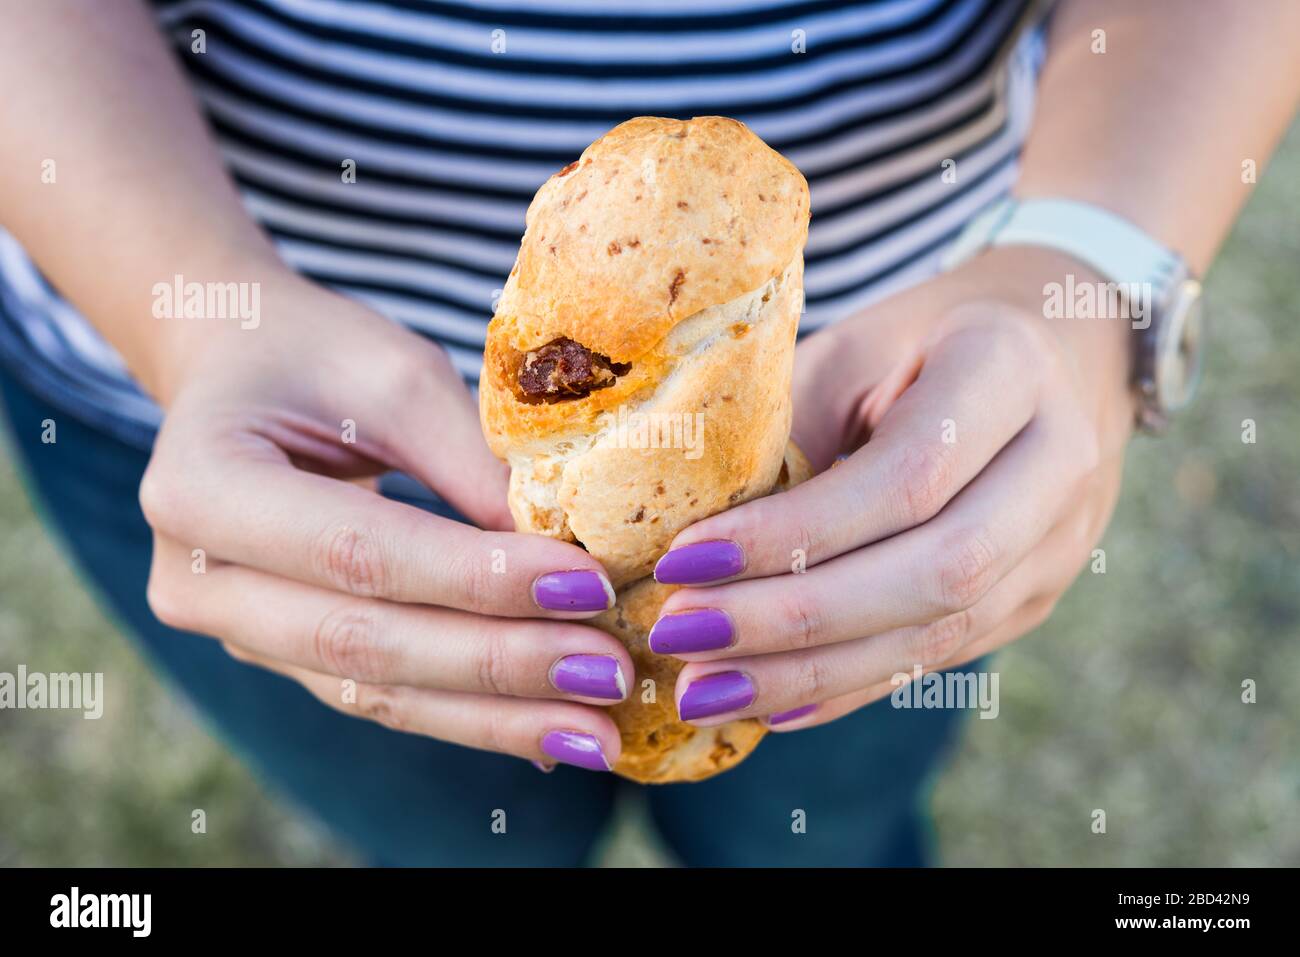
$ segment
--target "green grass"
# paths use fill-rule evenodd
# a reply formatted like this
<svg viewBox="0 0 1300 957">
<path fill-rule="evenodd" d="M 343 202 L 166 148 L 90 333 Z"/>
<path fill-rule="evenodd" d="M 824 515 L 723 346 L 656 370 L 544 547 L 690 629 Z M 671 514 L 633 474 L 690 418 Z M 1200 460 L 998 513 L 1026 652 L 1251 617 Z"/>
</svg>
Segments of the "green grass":
<svg viewBox="0 0 1300 957">
<path fill-rule="evenodd" d="M 1300 864 L 1300 375 L 1300 130 L 1296 127 L 1264 177 L 1207 282 L 1214 334 L 1203 396 L 1166 439 L 1136 441 L 1129 457 L 1124 495 L 1105 541 L 1107 574 L 1083 574 L 1048 624 L 995 659 L 1001 682 L 1000 718 L 969 723 L 953 762 L 936 783 L 933 803 L 944 860 L 950 864 L 1221 865 Z M 33 515 L 7 459 L 0 462 L 0 669 L 104 671 L 114 706 L 96 723 L 58 712 L 0 712 L 0 864 L 59 865 L 154 864 L 323 864 L 348 862 L 347 855 L 290 809 L 280 806 L 162 686 L 103 616 Z M 624 807 L 601 859 L 606 863 L 653 864 L 667 861 L 634 802 Z M 193 809 L 207 811 L 207 834 L 190 832 Z M 1092 834 L 1092 810 L 1106 810 L 1107 834 Z M 1241 703 L 1244 679 L 1258 684 L 1258 704 Z M 1242 420 L 1257 422 L 1258 442 L 1241 443 Z"/>
</svg>

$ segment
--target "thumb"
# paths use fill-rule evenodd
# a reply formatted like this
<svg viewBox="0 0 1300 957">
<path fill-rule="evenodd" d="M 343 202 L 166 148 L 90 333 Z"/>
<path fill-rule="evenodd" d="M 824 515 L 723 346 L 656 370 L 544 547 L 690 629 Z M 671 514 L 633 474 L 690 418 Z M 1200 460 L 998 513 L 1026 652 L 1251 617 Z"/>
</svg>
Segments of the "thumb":
<svg viewBox="0 0 1300 957">
<path fill-rule="evenodd" d="M 923 360 L 922 335 L 929 323 L 904 302 L 895 305 L 890 301 L 836 323 L 805 338 L 796 349 L 794 376 L 794 412 L 793 435 L 818 472 L 828 467 L 837 456 L 850 453 L 865 443 L 891 406 L 917 377 Z"/>
<path fill-rule="evenodd" d="M 507 502 L 510 468 L 490 451 L 481 430 L 477 404 L 446 354 L 440 350 L 431 350 L 428 374 L 420 376 L 412 393 L 401 396 L 395 415 L 390 420 L 392 430 L 385 443 L 404 470 L 437 493 L 478 526 L 490 530 L 513 531 L 515 526 Z"/>
</svg>

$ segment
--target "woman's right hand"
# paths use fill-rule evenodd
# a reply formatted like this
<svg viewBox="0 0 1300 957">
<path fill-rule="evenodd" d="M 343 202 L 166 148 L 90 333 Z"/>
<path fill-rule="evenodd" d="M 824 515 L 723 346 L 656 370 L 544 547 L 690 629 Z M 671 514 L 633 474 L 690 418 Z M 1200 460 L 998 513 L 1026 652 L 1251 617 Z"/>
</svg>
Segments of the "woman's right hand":
<svg viewBox="0 0 1300 957">
<path fill-rule="evenodd" d="M 514 532 L 506 504 L 508 471 L 485 447 L 472 398 L 442 350 L 352 301 L 288 275 L 262 285 L 261 322 L 250 330 L 218 320 L 156 320 L 195 325 L 166 331 L 186 357 L 158 377 L 167 414 L 140 490 L 141 506 L 155 536 L 148 600 L 158 619 L 173 627 L 214 637 L 235 657 L 290 677 L 331 707 L 401 730 L 553 764 L 556 760 L 605 771 L 621 751 L 617 727 L 601 707 L 623 698 L 635 672 L 628 653 L 616 638 L 580 622 L 612 605 L 613 593 L 599 564 L 578 546 Z M 420 480 L 486 530 L 458 523 L 382 497 L 373 490 L 375 476 L 396 468 Z"/>
</svg>

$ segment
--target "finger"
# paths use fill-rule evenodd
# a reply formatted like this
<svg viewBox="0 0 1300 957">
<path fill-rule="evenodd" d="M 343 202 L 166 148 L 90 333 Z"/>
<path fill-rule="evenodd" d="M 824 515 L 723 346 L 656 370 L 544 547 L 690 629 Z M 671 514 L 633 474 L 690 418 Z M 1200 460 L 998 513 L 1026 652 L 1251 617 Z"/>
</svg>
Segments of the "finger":
<svg viewBox="0 0 1300 957">
<path fill-rule="evenodd" d="M 1023 566 L 1002 580 L 987 596 L 970 608 L 919 626 L 911 626 L 872 636 L 780 654 L 755 655 L 730 660 L 688 663 L 677 678 L 678 706 L 682 719 L 706 726 L 741 717 L 788 716 L 790 712 L 856 692 L 865 687 L 936 666 L 1014 614 L 1037 585 L 1038 572 Z"/>
<path fill-rule="evenodd" d="M 1023 591 L 1029 595 L 1013 614 L 989 627 L 976 624 L 970 629 L 972 637 L 937 665 L 922 664 L 925 659 L 943 655 L 946 643 L 941 635 L 953 626 L 942 619 L 931 624 L 903 629 L 920 650 L 917 657 L 921 673 L 952 671 L 971 661 L 991 653 L 1039 628 L 1050 616 L 1058 599 L 1067 589 L 1091 555 L 1092 548 L 1100 538 L 1119 492 L 1118 465 L 1105 469 L 1107 474 L 1094 476 L 1099 485 L 1094 508 L 1086 508 L 1059 523 L 1013 575 L 1020 576 L 1023 569 L 1031 569 Z M 893 675 L 889 681 L 881 681 L 855 692 L 770 715 L 764 720 L 769 729 L 780 732 L 803 729 L 828 723 L 891 694 L 900 684 Z M 899 672 L 910 681 L 918 677 L 915 664 L 910 671 Z M 972 612 L 987 623 L 988 618 L 980 604 Z M 934 629 L 927 637 L 925 630 Z"/>
<path fill-rule="evenodd" d="M 455 610 L 351 597 L 234 565 L 211 567 L 202 575 L 191 574 L 185 563 L 170 556 L 177 546 L 163 541 L 157 549 L 161 570 L 150 585 L 150 600 L 159 619 L 179 629 L 213 636 L 271 658 L 316 671 L 371 683 L 398 684 L 445 690 L 541 698 L 568 697 L 607 705 L 623 698 L 636 670 L 625 647 L 609 633 L 575 623 L 491 618 Z"/>
<path fill-rule="evenodd" d="M 928 521 L 956 496 L 1032 418 L 1038 396 L 1039 345 L 1034 337 L 979 323 L 944 337 L 927 355 L 918 378 L 889 409 L 869 442 L 845 461 L 782 495 L 758 499 L 700 522 L 680 533 L 654 573 L 661 582 L 691 584 L 733 577 L 753 578 L 789 572 L 793 560 L 812 566 Z"/>
<path fill-rule="evenodd" d="M 258 434 L 289 450 L 304 449 L 323 462 L 360 453 L 393 468 L 401 469 L 436 491 L 480 527 L 503 530 L 514 528 L 506 504 L 508 468 L 489 451 L 481 430 L 476 404 L 444 349 L 418 335 L 401 328 L 354 301 L 344 299 L 337 305 L 348 313 L 348 323 L 322 322 L 313 346 L 324 365 L 318 364 L 312 376 L 281 383 L 292 397 L 272 414 L 260 415 L 255 425 Z M 355 345 L 359 331 L 375 346 L 369 356 L 357 357 Z M 349 443 L 341 443 L 337 423 L 349 424 Z M 314 410 L 306 419 L 285 410 L 302 407 Z M 202 419 L 211 420 L 212 407 L 209 401 Z M 173 440 L 165 424 L 162 438 Z M 228 436 L 215 437 L 228 445 Z"/>
<path fill-rule="evenodd" d="M 972 607 L 927 623 L 818 648 L 725 661 L 687 664 L 678 677 L 679 702 L 686 699 L 690 711 L 689 689 L 695 682 L 719 674 L 743 673 L 754 689 L 746 707 L 709 715 L 695 723 L 712 724 L 747 716 L 764 717 L 775 726 L 805 727 L 831 719 L 832 703 L 844 697 L 858 707 L 921 675 L 934 670 L 950 670 L 991 651 L 1041 625 L 1085 556 L 1092 540 L 1080 528 L 1089 524 L 1073 516 L 1059 523 L 1031 554 Z M 723 687 L 727 682 L 714 678 L 712 684 Z M 853 710 L 848 706 L 833 716 Z"/>
<path fill-rule="evenodd" d="M 613 590 L 600 565 L 579 547 L 538 536 L 484 531 L 368 492 L 352 484 L 294 469 L 275 456 L 227 454 L 220 458 L 201 452 L 182 474 L 172 459 L 156 456 L 141 486 L 141 504 L 152 527 L 160 533 L 219 559 L 343 593 L 406 602 L 436 604 L 489 615 L 566 617 L 589 616 L 613 606 Z"/>
<path fill-rule="evenodd" d="M 596 708 L 569 702 L 528 701 L 506 697 L 445 692 L 390 685 L 355 682 L 233 649 L 234 658 L 277 672 L 301 684 L 324 704 L 355 717 L 371 720 L 393 730 L 422 735 L 473 748 L 514 755 L 536 762 L 563 762 L 592 770 L 609 771 L 622 752 L 618 729 L 607 713 Z"/>
<path fill-rule="evenodd" d="M 1061 596 L 1065 593 L 1092 556 L 1118 492 L 1118 474 L 1101 491 L 1095 508 L 1085 508 L 1061 520 L 1035 549 L 999 586 L 1007 585 L 1002 601 L 982 601 L 967 613 L 970 617 L 964 639 L 945 639 L 944 633 L 957 627 L 945 619 L 919 626 L 911 626 L 893 633 L 918 650 L 910 674 L 952 670 L 992 652 L 1038 628 L 1047 620 Z M 1005 608 L 1020 599 L 1015 611 L 1005 614 Z M 895 687 L 888 682 L 876 687 Z"/>
<path fill-rule="evenodd" d="M 1088 463 L 1076 461 L 1065 433 L 1036 421 L 1006 448 L 988 468 L 940 516 L 917 529 L 832 560 L 806 572 L 704 588 L 681 588 L 667 599 L 649 638 L 651 649 L 693 659 L 767 654 L 840 642 L 941 618 L 970 609 L 1038 544 L 1071 499 Z"/>
<path fill-rule="evenodd" d="M 865 329 L 860 317 L 846 319 L 802 340 L 796 348 L 792 389 L 793 401 L 792 437 L 818 472 L 830 466 L 837 456 L 861 446 L 886 410 L 918 376 L 923 358 L 921 332 L 913 321 L 891 330 L 879 327 L 876 319 Z M 827 426 L 828 422 L 863 424 L 853 435 Z M 889 351 L 878 348 L 879 341 L 903 343 L 915 341 L 913 345 Z"/>
<path fill-rule="evenodd" d="M 828 723 L 888 696 L 918 676 L 914 673 L 900 673 L 899 680 L 878 682 L 863 689 L 829 699 L 823 702 L 792 709 L 769 716 L 765 721 L 768 729 L 779 733 L 802 730 Z M 1024 606 L 998 628 L 968 646 L 948 662 L 923 670 L 923 674 L 955 670 L 969 662 L 992 652 L 1036 629 L 1049 617 L 1054 603 L 1048 598 L 1039 598 Z"/>
<path fill-rule="evenodd" d="M 1050 607 L 1079 562 L 1090 541 L 1080 533 L 1081 522 L 1074 516 L 1059 523 L 1033 552 L 972 607 L 925 624 L 904 627 L 878 635 L 801 651 L 687 665 L 678 677 L 679 705 L 685 703 L 684 719 L 708 725 L 745 716 L 767 717 L 772 724 L 805 726 L 816 721 L 811 713 L 825 714 L 824 704 L 840 697 L 858 695 L 862 688 L 880 690 L 934 669 L 946 670 L 989 651 L 989 641 L 1008 641 L 1041 623 L 1046 614 L 1026 620 L 1024 611 Z M 712 701 L 710 688 L 748 688 L 748 696 L 738 694 L 740 708 L 710 704 L 699 720 L 693 716 L 692 696 Z M 691 692 L 699 681 L 704 690 Z"/>
<path fill-rule="evenodd" d="M 404 470 L 422 481 L 482 528 L 509 531 L 515 527 L 507 505 L 509 467 L 491 452 L 484 437 L 476 401 L 444 350 L 430 345 L 423 373 L 413 377 L 409 388 L 400 392 L 400 401 L 385 409 L 384 420 L 375 424 L 384 429 L 385 445 L 397 452 Z"/>
</svg>

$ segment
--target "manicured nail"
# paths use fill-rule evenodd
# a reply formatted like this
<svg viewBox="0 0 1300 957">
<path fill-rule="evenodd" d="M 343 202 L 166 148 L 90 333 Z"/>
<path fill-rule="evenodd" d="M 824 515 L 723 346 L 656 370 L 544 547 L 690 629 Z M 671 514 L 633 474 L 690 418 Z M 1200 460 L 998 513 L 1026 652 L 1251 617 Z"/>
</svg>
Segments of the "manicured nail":
<svg viewBox="0 0 1300 957">
<path fill-rule="evenodd" d="M 549 732 L 542 738 L 541 747 L 545 753 L 558 761 L 595 771 L 610 771 L 611 767 L 603 754 L 599 740 L 593 735 L 572 731 L 557 730 Z"/>
<path fill-rule="evenodd" d="M 656 621 L 648 637 L 648 643 L 652 653 L 668 655 L 691 653 L 725 648 L 733 643 L 733 629 L 729 616 L 721 610 L 705 608 L 663 616 Z"/>
<path fill-rule="evenodd" d="M 552 763 L 547 764 L 539 761 L 534 760 L 529 762 L 536 768 L 543 773 L 550 774 L 554 769 L 556 764 Z"/>
<path fill-rule="evenodd" d="M 716 540 L 695 543 L 671 550 L 657 562 L 654 572 L 655 580 L 665 584 L 698 584 L 728 578 L 741 573 L 745 566 L 745 557 L 742 549 L 736 542 L 725 540 Z"/>
<path fill-rule="evenodd" d="M 813 712 L 817 707 L 816 703 L 804 706 L 783 712 L 770 715 L 767 720 L 768 725 L 774 725 L 793 721 L 803 717 Z"/>
<path fill-rule="evenodd" d="M 681 720 L 688 721 L 741 710 L 749 706 L 754 700 L 755 690 L 751 680 L 742 672 L 723 672 L 709 675 L 692 682 L 681 696 L 678 707 Z"/>
<path fill-rule="evenodd" d="M 606 655 L 571 655 L 558 660 L 551 670 L 550 678 L 554 687 L 563 693 L 609 700 L 622 700 L 626 695 L 626 684 L 617 659 Z"/>
<path fill-rule="evenodd" d="M 614 591 L 605 576 L 590 570 L 571 570 L 544 574 L 534 582 L 533 595 L 535 603 L 543 609 L 558 611 L 602 611 L 612 607 L 614 603 Z"/>
</svg>

